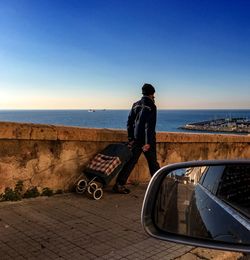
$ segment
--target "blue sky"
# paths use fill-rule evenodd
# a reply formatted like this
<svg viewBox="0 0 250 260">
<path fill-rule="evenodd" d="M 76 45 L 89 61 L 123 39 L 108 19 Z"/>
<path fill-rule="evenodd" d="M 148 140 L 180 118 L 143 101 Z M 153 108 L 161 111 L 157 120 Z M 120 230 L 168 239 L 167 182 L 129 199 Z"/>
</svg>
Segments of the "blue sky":
<svg viewBox="0 0 250 260">
<path fill-rule="evenodd" d="M 136 0 L 0 0 L 0 109 L 76 109 L 97 108 L 128 109 L 134 101 L 141 97 L 141 85 L 145 82 L 153 84 L 156 89 L 156 102 L 158 107 L 163 109 L 226 108 L 250 108 L 250 1 L 246 0 L 163 0 Z"/>
</svg>

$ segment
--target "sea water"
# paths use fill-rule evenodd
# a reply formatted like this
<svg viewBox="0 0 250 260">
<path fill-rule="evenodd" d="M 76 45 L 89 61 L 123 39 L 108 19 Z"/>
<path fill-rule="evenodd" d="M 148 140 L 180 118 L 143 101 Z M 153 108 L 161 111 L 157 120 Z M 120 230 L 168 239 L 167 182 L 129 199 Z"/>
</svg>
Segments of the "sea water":
<svg viewBox="0 0 250 260">
<path fill-rule="evenodd" d="M 0 121 L 33 123 L 70 126 L 98 128 L 126 129 L 126 124 L 129 110 L 93 110 L 96 112 L 90 112 L 87 110 L 0 110 Z M 250 119 L 250 110 L 158 110 L 156 131 L 183 132 L 187 132 L 188 130 L 179 129 L 186 124 L 191 123 L 222 118 L 237 118 L 241 117 Z"/>
</svg>

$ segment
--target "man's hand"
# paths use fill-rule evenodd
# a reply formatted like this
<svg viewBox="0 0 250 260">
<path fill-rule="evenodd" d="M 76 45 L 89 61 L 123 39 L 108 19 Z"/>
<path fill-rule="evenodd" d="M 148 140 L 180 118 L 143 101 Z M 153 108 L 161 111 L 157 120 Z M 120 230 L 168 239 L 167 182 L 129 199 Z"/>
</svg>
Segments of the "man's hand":
<svg viewBox="0 0 250 260">
<path fill-rule="evenodd" d="M 149 151 L 150 148 L 150 144 L 145 144 L 142 148 L 143 151 L 145 152 Z"/>
<path fill-rule="evenodd" d="M 134 142 L 134 140 L 130 141 L 129 140 L 128 147 L 130 150 L 133 146 Z"/>
</svg>

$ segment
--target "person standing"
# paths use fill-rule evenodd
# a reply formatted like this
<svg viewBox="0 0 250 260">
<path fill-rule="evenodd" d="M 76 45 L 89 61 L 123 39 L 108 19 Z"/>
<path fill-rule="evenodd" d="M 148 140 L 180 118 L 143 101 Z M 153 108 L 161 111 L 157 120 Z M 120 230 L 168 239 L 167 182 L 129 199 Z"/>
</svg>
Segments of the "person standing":
<svg viewBox="0 0 250 260">
<path fill-rule="evenodd" d="M 142 88 L 142 98 L 138 101 L 134 103 L 129 114 L 127 123 L 128 141 L 129 141 L 128 145 L 131 149 L 132 153 L 132 158 L 124 167 L 118 175 L 116 181 L 115 185 L 113 187 L 114 192 L 123 194 L 127 194 L 131 191 L 125 187 L 128 178 L 139 158 L 143 152 L 147 161 L 151 176 L 160 168 L 158 161 L 157 163 L 156 146 L 156 133 L 155 131 L 157 115 L 157 110 L 154 99 L 155 88 L 151 84 L 145 83 Z"/>
</svg>

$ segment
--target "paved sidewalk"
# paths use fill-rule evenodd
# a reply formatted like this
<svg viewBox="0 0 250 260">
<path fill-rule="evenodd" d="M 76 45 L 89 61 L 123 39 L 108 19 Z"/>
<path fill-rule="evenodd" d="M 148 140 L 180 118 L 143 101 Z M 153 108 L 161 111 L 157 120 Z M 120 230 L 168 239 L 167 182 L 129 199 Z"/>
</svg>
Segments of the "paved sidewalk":
<svg viewBox="0 0 250 260">
<path fill-rule="evenodd" d="M 174 259 L 186 255 L 194 248 L 179 244 L 163 242 L 152 238 L 145 234 L 140 223 L 140 214 L 142 202 L 146 187 L 144 184 L 137 187 L 131 186 L 132 193 L 128 195 L 113 194 L 109 187 L 105 190 L 103 198 L 99 201 L 95 201 L 86 197 L 86 195 L 71 194 L 57 195 L 49 198 L 45 197 L 24 200 L 20 202 L 4 202 L 0 203 L 0 259 L 81 259 Z"/>
</svg>

